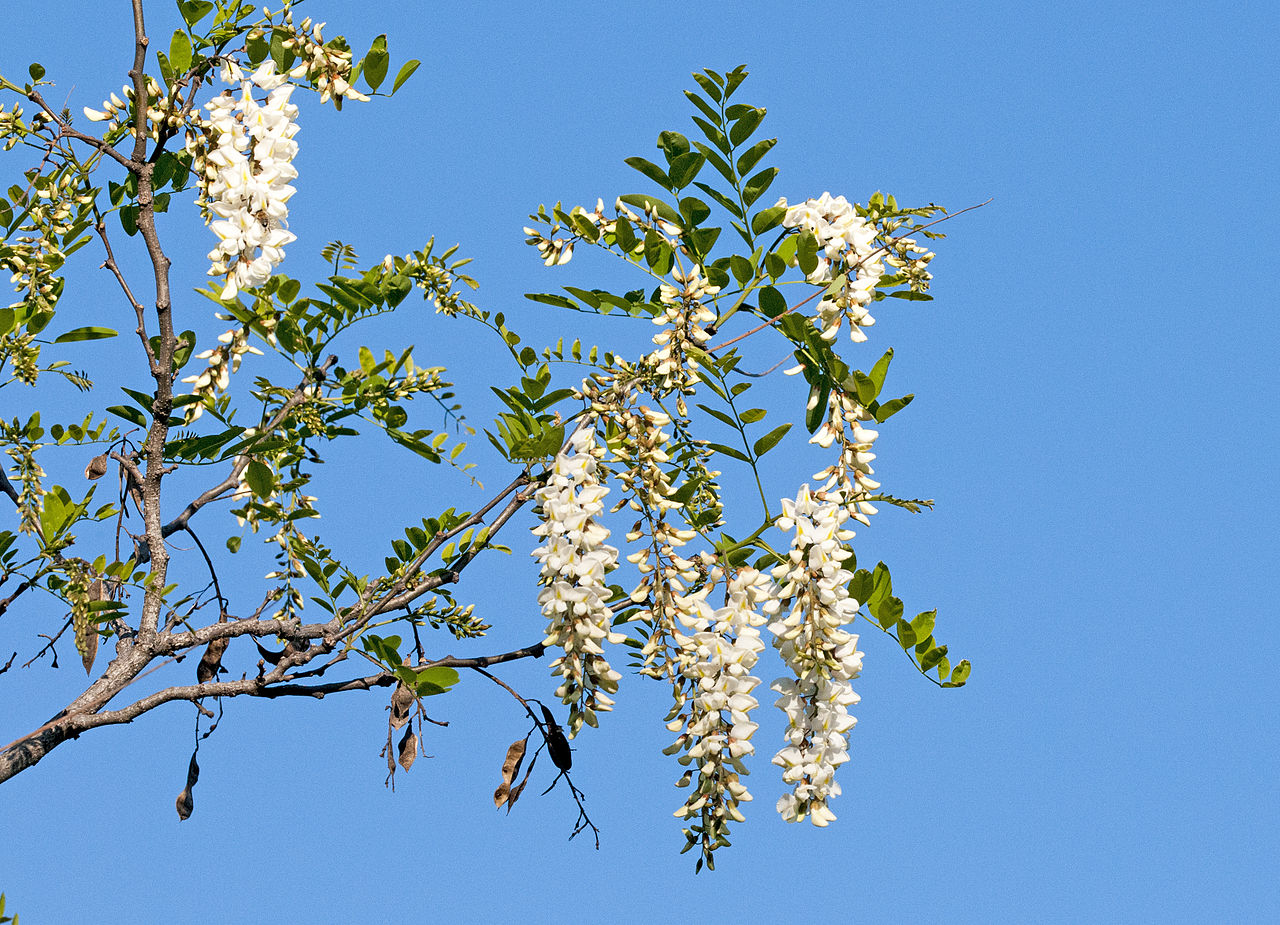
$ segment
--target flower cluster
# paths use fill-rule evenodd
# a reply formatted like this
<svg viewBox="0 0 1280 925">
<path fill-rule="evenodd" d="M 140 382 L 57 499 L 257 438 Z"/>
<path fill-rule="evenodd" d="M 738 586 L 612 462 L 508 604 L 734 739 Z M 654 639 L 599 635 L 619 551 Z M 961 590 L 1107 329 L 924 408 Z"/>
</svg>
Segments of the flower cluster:
<svg viewBox="0 0 1280 925">
<path fill-rule="evenodd" d="M 750 720 L 750 711 L 759 704 L 752 693 L 761 681 L 750 673 L 764 647 L 758 628 L 767 621 L 759 609 L 771 594 L 772 583 L 767 575 L 745 567 L 726 581 L 725 605 L 717 609 L 707 603 L 708 593 L 722 577 L 720 569 L 712 569 L 705 584 L 697 591 L 681 599 L 679 622 L 683 629 L 676 632 L 680 681 L 668 729 L 679 734 L 671 749 L 685 752 L 678 759 L 682 765 L 694 764 L 681 779 L 678 786 L 695 785 L 687 801 L 674 815 L 686 819 L 699 816 L 699 823 L 684 831 L 691 846 L 702 842 L 704 856 L 724 844 L 729 820 L 744 821 L 737 804 L 753 798 L 740 780 L 747 772 L 741 757 L 755 752 L 751 739 L 758 725 Z M 697 558 L 706 561 L 712 557 L 703 554 Z"/>
<path fill-rule="evenodd" d="M 148 134 L 153 140 L 158 140 L 162 130 L 172 133 L 183 124 L 183 101 L 180 88 L 176 87 L 165 93 L 154 77 L 146 75 L 145 82 L 148 97 L 146 111 Z M 83 106 L 83 113 L 89 121 L 107 122 L 107 138 L 126 127 L 131 127 L 130 108 L 134 105 L 135 89 L 130 83 L 122 87 L 121 95 L 112 93 L 103 101 L 101 111 Z"/>
<path fill-rule="evenodd" d="M 720 289 L 701 277 L 697 266 L 685 272 L 673 270 L 671 275 L 679 286 L 661 285 L 658 298 L 665 307 L 663 312 L 653 319 L 653 324 L 666 326 L 664 330 L 653 337 L 653 342 L 659 349 L 650 355 L 661 388 L 692 392 L 688 383 L 695 363 L 687 358 L 687 347 L 700 347 L 712 336 L 705 326 L 713 323 L 717 316 L 702 301 L 707 298 L 716 296 Z"/>
<path fill-rule="evenodd" d="M 291 6 L 287 3 L 282 11 L 285 26 L 292 34 L 282 42 L 283 47 L 302 58 L 302 62 L 290 70 L 289 76 L 295 79 L 304 79 L 320 91 L 321 104 L 332 98 L 339 109 L 342 100 L 346 99 L 367 102 L 370 98 L 351 86 L 352 54 L 341 39 L 326 44 L 323 39 L 324 22 L 314 24 L 310 18 L 304 19 L 300 25 L 294 26 Z M 263 8 L 263 14 L 271 18 L 270 10 Z"/>
<path fill-rule="evenodd" d="M 549 227 L 545 232 L 533 227 L 523 227 L 527 243 L 536 247 L 546 266 L 563 265 L 571 260 L 575 244 L 580 240 L 617 247 L 629 259 L 640 261 L 645 253 L 645 236 L 650 232 L 657 234 L 673 251 L 681 247 L 678 239 L 684 230 L 678 225 L 657 215 L 657 207 L 646 201 L 642 215 L 629 208 L 620 198 L 614 204 L 614 217 L 606 217 L 603 199 L 598 199 L 593 212 L 576 205 L 568 214 L 557 204 L 550 213 L 541 205 L 537 213 L 528 217 Z M 624 236 L 619 235 L 620 221 L 630 233 Z M 570 233 L 570 237 L 557 237 L 563 229 Z M 635 227 L 646 233 L 636 236 Z"/>
<path fill-rule="evenodd" d="M 211 399 L 229 387 L 230 375 L 238 371 L 244 355 L 249 354 L 262 355 L 262 351 L 248 343 L 250 329 L 248 325 L 226 331 L 218 337 L 219 347 L 206 350 L 196 355 L 195 359 L 206 360 L 207 367 L 198 374 L 184 377 L 181 381 L 192 385 L 192 394 L 200 396 L 202 400 L 186 406 L 185 423 L 192 423 L 203 414 L 204 399 Z"/>
<path fill-rule="evenodd" d="M 871 326 L 876 320 L 865 310 L 884 271 L 880 256 L 884 249 L 875 246 L 876 228 L 857 213 L 856 208 L 842 196 L 833 198 L 825 192 L 821 197 L 788 207 L 782 222 L 785 227 L 811 232 L 817 240 L 819 253 L 816 265 L 806 278 L 813 284 L 828 284 L 838 275 L 844 275 L 845 284 L 838 292 L 826 294 L 817 309 L 822 337 L 833 341 L 844 321 L 849 321 L 851 339 L 858 343 L 867 339 L 861 328 Z M 780 199 L 777 205 L 786 206 L 786 199 Z"/>
<path fill-rule="evenodd" d="M 596 726 L 596 712 L 611 710 L 620 674 L 607 663 L 601 642 L 621 643 L 624 635 L 610 631 L 612 609 L 607 605 L 612 593 L 605 583 L 605 575 L 616 566 L 618 550 L 604 543 L 611 532 L 595 519 L 603 510 L 608 488 L 600 483 L 597 473 L 599 449 L 592 428 L 579 428 L 557 456 L 544 485 L 535 494 L 542 521 L 532 532 L 545 540 L 532 554 L 541 564 L 539 604 L 549 623 L 543 645 L 560 647 L 564 652 L 551 663 L 552 673 L 564 679 L 555 693 L 570 707 L 569 733 L 574 736 L 584 724 Z"/>
<path fill-rule="evenodd" d="M 838 490 L 811 494 L 806 484 L 795 500 L 783 499 L 784 514 L 776 522 L 781 529 L 796 531 L 787 561 L 771 572 L 779 585 L 775 598 L 765 605 L 777 649 L 795 677 L 779 678 L 771 687 L 781 695 L 776 703 L 788 716 L 787 744 L 772 761 L 783 768 L 783 780 L 794 788 L 777 802 L 778 812 L 790 823 L 808 817 L 814 825 L 825 826 L 836 817 L 827 802 L 842 791 L 834 779 L 835 768 L 848 761 L 846 734 L 857 722 L 847 709 L 859 701 L 849 682 L 860 674 L 862 654 L 857 648 L 858 637 L 843 628 L 856 618 L 859 602 L 848 597 L 847 585 L 854 575 L 842 565 L 852 554 L 844 545 L 854 535 L 843 527 L 849 516 Z"/>
<path fill-rule="evenodd" d="M 188 147 L 196 159 L 197 173 L 209 214 L 210 226 L 221 242 L 209 255 L 212 264 L 208 275 L 227 278 L 220 299 L 234 299 L 241 287 L 263 285 L 284 256 L 283 247 L 297 239 L 287 229 L 288 201 L 295 191 L 288 183 L 298 176 L 292 162 L 298 150 L 295 140 L 297 107 L 288 101 L 294 88 L 268 59 L 246 80 L 234 62 L 226 61 L 222 73 L 223 81 L 240 84 L 239 98 L 227 92 L 206 104 L 209 116 L 203 123 L 205 138 L 200 140 L 194 133 L 188 136 Z M 266 101 L 261 103 L 252 96 L 253 86 L 269 92 Z"/>
<path fill-rule="evenodd" d="M 644 662 L 639 672 L 653 678 L 672 677 L 676 670 L 672 659 L 674 616 L 689 582 L 698 577 L 694 561 L 681 557 L 676 550 L 695 538 L 696 533 L 668 516 L 685 505 L 671 497 L 676 493 L 667 469 L 671 436 L 664 428 L 672 426 L 672 420 L 665 412 L 636 404 L 636 370 L 618 370 L 614 376 L 597 376 L 582 383 L 583 397 L 590 402 L 592 416 L 605 423 L 610 451 L 619 469 L 615 474 L 624 491 L 613 512 L 628 508 L 638 517 L 626 535 L 628 543 L 647 539 L 647 544 L 627 557 L 640 573 L 640 580 L 629 596 L 632 602 L 642 605 L 631 620 L 647 624 L 647 637 L 640 653 Z"/>
<path fill-rule="evenodd" d="M 842 390 L 832 389 L 828 396 L 828 417 L 810 439 L 811 443 L 827 448 L 837 441 L 841 446 L 838 460 L 814 475 L 816 479 L 838 489 L 850 516 L 864 524 L 869 524 L 869 516 L 877 513 L 877 509 L 868 498 L 880 487 L 880 483 L 871 477 L 874 472 L 870 464 L 876 457 L 871 448 L 879 433 L 862 425 L 874 421 L 874 416 L 854 397 Z"/>
</svg>

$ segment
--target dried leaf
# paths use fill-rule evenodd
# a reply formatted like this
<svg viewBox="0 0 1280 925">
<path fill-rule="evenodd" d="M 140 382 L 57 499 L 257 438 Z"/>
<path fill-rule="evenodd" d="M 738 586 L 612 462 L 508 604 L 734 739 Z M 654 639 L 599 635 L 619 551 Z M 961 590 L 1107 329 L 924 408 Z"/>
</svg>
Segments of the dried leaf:
<svg viewBox="0 0 1280 925">
<path fill-rule="evenodd" d="M 224 637 L 210 642 L 206 648 L 197 666 L 197 682 L 202 684 L 215 679 L 221 668 L 221 659 L 229 644 L 229 638 Z"/>
<path fill-rule="evenodd" d="M 515 776 L 519 771 L 527 746 L 527 737 L 511 744 L 508 749 L 502 767 L 502 784 L 495 790 L 494 797 L 495 807 L 500 808 L 508 801 L 511 790 L 511 785 Z"/>
<path fill-rule="evenodd" d="M 398 762 L 403 769 L 408 772 L 416 760 L 418 747 L 418 737 L 412 730 L 411 724 L 398 743 Z"/>
<path fill-rule="evenodd" d="M 194 807 L 193 798 L 193 789 L 198 780 L 199 774 L 199 769 L 196 752 L 193 751 L 189 764 L 186 786 L 176 799 L 176 809 L 181 820 L 185 821 L 191 816 Z"/>
<path fill-rule="evenodd" d="M 103 476 L 107 471 L 109 458 L 107 452 L 92 458 L 85 469 L 84 477 L 89 480 L 95 480 Z"/>
</svg>

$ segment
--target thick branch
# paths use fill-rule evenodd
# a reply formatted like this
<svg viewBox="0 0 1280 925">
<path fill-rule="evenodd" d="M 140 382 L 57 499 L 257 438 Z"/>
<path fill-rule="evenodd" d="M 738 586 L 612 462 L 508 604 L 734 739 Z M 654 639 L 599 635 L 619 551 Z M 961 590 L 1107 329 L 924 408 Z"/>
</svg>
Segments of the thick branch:
<svg viewBox="0 0 1280 925">
<path fill-rule="evenodd" d="M 296 696 L 322 698 L 328 694 L 393 685 L 399 680 L 388 670 L 360 678 L 316 684 L 272 684 L 264 677 L 172 687 L 155 693 L 119 710 L 95 712 L 66 712 L 0 750 L 0 783 L 36 764 L 55 747 L 87 730 L 102 726 L 128 723 L 162 704 L 175 701 L 197 702 L 205 697 L 251 696 L 269 698 Z M 482 669 L 493 665 L 525 658 L 540 658 L 546 649 L 541 642 L 530 646 L 495 655 L 470 658 L 447 656 L 412 666 L 417 670 L 438 667 Z M 218 629 L 233 627 L 237 624 L 217 624 Z"/>
</svg>

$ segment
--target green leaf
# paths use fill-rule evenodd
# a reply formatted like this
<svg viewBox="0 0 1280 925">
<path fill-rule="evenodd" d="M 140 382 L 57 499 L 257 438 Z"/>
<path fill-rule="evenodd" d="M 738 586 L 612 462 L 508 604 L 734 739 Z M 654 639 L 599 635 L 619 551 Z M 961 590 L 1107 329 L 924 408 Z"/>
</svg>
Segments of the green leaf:
<svg viewBox="0 0 1280 925">
<path fill-rule="evenodd" d="M 434 695 L 444 693 L 459 681 L 459 676 L 457 671 L 451 668 L 440 666 L 415 671 L 415 680 L 418 694 L 422 696 Z"/>
<path fill-rule="evenodd" d="M 741 413 L 740 417 L 743 422 L 748 424 L 757 422 L 765 418 L 767 414 L 767 409 L 755 408 L 749 409 Z"/>
<path fill-rule="evenodd" d="M 191 65 L 193 51 L 190 39 L 186 32 L 182 30 L 176 30 L 172 37 L 169 52 L 170 63 L 176 73 L 181 74 L 185 73 Z"/>
<path fill-rule="evenodd" d="M 86 326 L 66 332 L 55 339 L 53 343 L 63 343 L 111 338 L 117 336 L 118 332 L 109 328 L 93 326 Z"/>
<path fill-rule="evenodd" d="M 707 448 L 719 453 L 744 462 L 750 463 L 752 460 L 741 451 L 731 447 L 720 444 L 712 443 L 707 443 Z"/>
<path fill-rule="evenodd" d="M 887 629 L 889 625 L 894 625 L 899 644 L 905 649 L 917 644 L 917 636 L 911 624 L 904 620 L 898 619 L 893 623 L 886 624 L 888 617 L 887 611 L 885 616 L 880 618 L 880 621 Z"/>
<path fill-rule="evenodd" d="M 143 412 L 130 406 L 109 406 L 105 410 L 134 424 L 140 427 L 147 427 L 147 422 Z"/>
<path fill-rule="evenodd" d="M 734 146 L 741 145 L 751 136 L 762 121 L 766 113 L 766 109 L 749 107 L 743 115 L 739 117 L 730 129 L 729 138 Z"/>
<path fill-rule="evenodd" d="M 931 648 L 919 658 L 921 670 L 926 672 L 930 670 L 940 663 L 946 656 L 947 650 L 947 646 L 936 646 Z"/>
<path fill-rule="evenodd" d="M 525 293 L 525 298 L 538 302 L 558 307 L 573 309 L 577 309 L 578 305 L 572 300 L 560 295 L 547 293 Z"/>
<path fill-rule="evenodd" d="M 774 447 L 786 434 L 793 425 L 790 423 L 785 423 L 775 428 L 757 441 L 753 447 L 753 451 L 757 457 L 762 456 Z"/>
<path fill-rule="evenodd" d="M 198 22 L 214 8 L 214 3 L 203 0 L 184 0 L 178 4 L 183 19 L 189 28 L 193 26 Z"/>
<path fill-rule="evenodd" d="M 739 175 L 746 175 L 777 142 L 777 138 L 770 138 L 758 142 L 739 157 L 736 165 Z"/>
<path fill-rule="evenodd" d="M 872 576 L 870 572 L 865 569 L 858 569 L 848 586 L 849 595 L 860 604 L 864 604 L 871 595 L 873 586 Z"/>
<path fill-rule="evenodd" d="M 955 666 L 951 673 L 950 679 L 943 686 L 956 687 L 963 686 L 969 677 L 971 672 L 971 663 L 966 659 Z"/>
<path fill-rule="evenodd" d="M 900 622 L 909 628 L 909 624 L 902 620 L 904 606 L 901 600 L 891 595 L 882 600 L 877 607 L 873 608 L 873 614 L 886 630 Z M 903 645 L 914 644 L 914 641 Z"/>
<path fill-rule="evenodd" d="M 389 62 L 386 35 L 382 34 L 376 37 L 372 44 L 371 49 L 365 57 L 362 71 L 363 79 L 375 93 L 386 78 Z"/>
<path fill-rule="evenodd" d="M 854 371 L 853 376 L 855 384 L 855 389 L 859 402 L 865 406 L 871 404 L 875 399 L 877 392 L 875 384 L 869 377 L 860 371 Z"/>
<path fill-rule="evenodd" d="M 743 191 L 743 200 L 750 207 L 770 186 L 779 171 L 775 166 L 764 169 L 748 180 Z"/>
<path fill-rule="evenodd" d="M 709 78 L 703 74 L 694 72 L 692 75 L 703 91 L 714 101 L 718 103 L 722 100 L 722 95 L 718 86 Z"/>
<path fill-rule="evenodd" d="M 629 166 L 643 174 L 667 190 L 675 190 L 671 178 L 659 166 L 644 158 L 638 157 L 628 157 L 623 161 Z"/>
<path fill-rule="evenodd" d="M 398 91 L 400 88 L 420 66 L 421 62 L 416 59 L 411 59 L 403 65 L 393 83 L 392 94 Z"/>
<path fill-rule="evenodd" d="M 44 67 L 38 63 L 32 63 L 29 67 L 29 73 L 33 81 L 39 81 L 44 77 L 46 72 Z"/>
<path fill-rule="evenodd" d="M 911 301 L 932 301 L 933 297 L 927 293 L 908 290 L 900 290 L 887 293 L 888 297 Z"/>
<path fill-rule="evenodd" d="M 737 218 L 742 218 L 743 214 L 741 208 L 735 203 L 723 194 L 706 184 L 695 181 L 694 185 L 703 192 L 709 196 L 717 203 L 732 215 Z"/>
<path fill-rule="evenodd" d="M 918 639 L 927 639 L 932 633 L 936 622 L 937 610 L 935 610 L 920 613 L 911 621 L 911 625 Z"/>
<path fill-rule="evenodd" d="M 674 189 L 682 189 L 690 184 L 701 169 L 706 160 L 699 152 L 689 151 L 674 157 L 669 166 L 669 177 Z"/>
<path fill-rule="evenodd" d="M 719 123 L 720 119 L 719 113 L 692 91 L 685 90 L 684 94 L 700 111 L 715 123 Z"/>
<path fill-rule="evenodd" d="M 275 478 L 270 468 L 259 460 L 251 460 L 245 471 L 245 477 L 246 481 L 256 496 L 265 499 L 270 497 L 275 486 Z"/>
<path fill-rule="evenodd" d="M 900 398 L 894 399 L 880 405 L 875 412 L 875 417 L 878 423 L 883 423 L 899 411 L 906 407 L 914 398 L 914 394 L 909 394 Z"/>
<path fill-rule="evenodd" d="M 883 387 L 884 380 L 894 353 L 891 347 L 876 363 L 869 374 L 869 378 L 874 384 L 876 391 L 876 396 Z"/>
<path fill-rule="evenodd" d="M 775 287 L 767 286 L 759 290 L 759 306 L 762 313 L 768 318 L 773 319 L 785 313 L 788 307 L 784 296 Z"/>
<path fill-rule="evenodd" d="M 763 210 L 755 215 L 752 219 L 752 230 L 754 234 L 759 235 L 763 234 L 780 224 L 787 211 L 787 206 L 776 205 Z"/>
<path fill-rule="evenodd" d="M 659 134 L 657 145 L 662 150 L 669 164 L 678 156 L 690 150 L 690 144 L 688 140 L 683 134 L 673 131 L 664 131 Z"/>
</svg>

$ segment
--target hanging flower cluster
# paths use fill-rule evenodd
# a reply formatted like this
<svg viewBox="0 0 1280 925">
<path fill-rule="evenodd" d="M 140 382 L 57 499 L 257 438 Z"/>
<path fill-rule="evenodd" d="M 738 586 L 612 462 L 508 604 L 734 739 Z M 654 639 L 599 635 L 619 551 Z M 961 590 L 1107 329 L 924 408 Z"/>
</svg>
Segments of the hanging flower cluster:
<svg viewBox="0 0 1280 925">
<path fill-rule="evenodd" d="M 717 609 L 706 602 L 707 595 L 723 576 L 719 569 L 712 569 L 704 586 L 680 600 L 680 630 L 675 633 L 681 686 L 676 688 L 676 701 L 667 729 L 680 734 L 669 751 L 683 751 L 678 760 L 683 765 L 695 765 L 682 776 L 677 786 L 692 786 L 691 795 L 675 816 L 687 819 L 700 816 L 699 823 L 684 831 L 691 847 L 701 841 L 707 854 L 726 843 L 728 821 L 744 821 L 737 804 L 753 799 L 740 778 L 748 773 L 741 759 L 755 751 L 751 739 L 758 726 L 749 717 L 758 702 L 752 693 L 761 681 L 750 673 L 764 647 L 758 628 L 766 622 L 760 607 L 771 595 L 772 583 L 767 575 L 745 567 L 726 581 L 725 605 Z M 711 557 L 704 553 L 697 558 L 707 562 Z"/>
<path fill-rule="evenodd" d="M 579 428 L 557 456 L 545 484 L 534 494 L 543 521 L 532 531 L 544 541 L 532 554 L 541 564 L 539 604 L 549 623 L 543 645 L 560 647 L 564 652 L 551 663 L 552 672 L 563 679 L 555 694 L 570 708 L 569 733 L 574 736 L 584 724 L 597 726 L 596 712 L 611 710 L 620 674 L 608 664 L 601 643 L 605 641 L 620 643 L 626 637 L 609 629 L 613 612 L 607 603 L 612 595 L 604 576 L 615 567 L 619 550 L 604 543 L 611 532 L 596 520 L 603 510 L 608 488 L 600 483 L 597 472 L 599 449 L 592 428 Z"/>
<path fill-rule="evenodd" d="M 838 441 L 840 445 L 840 455 L 837 461 L 815 474 L 815 478 L 838 490 L 845 503 L 849 516 L 869 526 L 869 517 L 879 510 L 867 499 L 880 487 L 880 483 L 871 477 L 874 472 L 870 464 L 877 456 L 872 451 L 872 446 L 879 433 L 862 425 L 874 421 L 874 416 L 854 397 L 842 390 L 832 389 L 828 396 L 828 417 L 808 441 L 826 448 Z"/>
<path fill-rule="evenodd" d="M 857 343 L 867 339 L 861 328 L 873 325 L 875 320 L 864 307 L 873 299 L 874 289 L 884 271 L 880 256 L 882 249 L 875 246 L 876 228 L 856 213 L 856 209 L 842 196 L 833 198 L 825 191 L 821 197 L 788 207 L 782 223 L 785 227 L 801 229 L 813 233 L 820 249 L 816 266 L 806 277 L 811 284 L 826 284 L 842 273 L 847 281 L 839 293 L 826 295 L 816 308 L 824 340 L 834 340 L 844 320 L 849 322 L 851 339 Z M 786 206 L 786 199 L 780 199 L 777 205 Z"/>
<path fill-rule="evenodd" d="M 292 162 L 298 150 L 295 140 L 297 107 L 288 101 L 294 87 L 287 83 L 286 75 L 276 74 L 274 62 L 267 60 L 246 80 L 236 64 L 226 61 L 221 74 L 224 81 L 241 85 L 239 98 L 228 91 L 205 104 L 210 116 L 202 124 L 205 136 L 188 135 L 188 148 L 194 155 L 210 226 L 221 242 L 209 255 L 212 264 L 208 275 L 227 278 L 220 299 L 234 299 L 241 287 L 261 285 L 268 280 L 274 267 L 284 259 L 283 247 L 297 239 L 287 229 L 288 201 L 295 191 L 289 183 L 298 176 Z M 253 97 L 254 86 L 269 93 L 263 103 Z"/>
<path fill-rule="evenodd" d="M 651 355 L 661 388 L 692 392 L 689 384 L 695 364 L 688 356 L 688 347 L 701 347 L 712 337 L 705 326 L 715 321 L 716 314 L 704 304 L 703 300 L 716 295 L 721 289 L 702 278 L 696 265 L 685 272 L 673 270 L 671 275 L 679 286 L 663 284 L 659 291 L 659 298 L 665 309 L 652 320 L 654 324 L 666 327 L 652 338 L 658 349 Z"/>
<path fill-rule="evenodd" d="M 787 744 L 772 761 L 783 768 L 783 780 L 794 787 L 778 801 L 777 810 L 789 823 L 808 818 L 814 825 L 824 826 L 836 818 L 827 802 L 842 791 L 833 776 L 837 767 L 848 761 L 846 734 L 857 722 L 847 709 L 859 701 L 849 682 L 860 674 L 863 653 L 857 650 L 858 637 L 843 628 L 856 618 L 859 602 L 849 597 L 847 586 L 853 575 L 843 564 L 852 554 L 844 545 L 854 534 L 843 527 L 849 516 L 838 490 L 811 494 L 806 484 L 794 500 L 783 499 L 784 514 L 775 523 L 784 530 L 796 529 L 788 560 L 771 572 L 779 585 L 775 598 L 765 605 L 777 649 L 795 676 L 777 679 L 771 686 L 780 696 L 776 703 L 788 716 Z"/>
<path fill-rule="evenodd" d="M 582 383 L 582 394 L 590 403 L 592 417 L 606 424 L 610 451 L 619 467 L 615 474 L 624 491 L 613 510 L 614 514 L 626 507 L 637 515 L 625 538 L 632 543 L 645 539 L 647 544 L 626 558 L 638 569 L 641 578 L 630 594 L 631 601 L 642 606 L 630 620 L 646 624 L 647 634 L 641 653 L 643 663 L 639 673 L 655 678 L 672 677 L 676 671 L 672 658 L 674 621 L 686 588 L 697 576 L 694 561 L 681 557 L 677 551 L 697 535 L 670 515 L 685 506 L 672 497 L 676 492 L 667 469 L 671 436 L 665 429 L 674 423 L 667 413 L 636 404 L 638 371 L 633 368 L 608 376 L 597 376 Z"/>
<path fill-rule="evenodd" d="M 219 347 L 206 350 L 196 355 L 196 359 L 206 360 L 207 367 L 198 374 L 184 377 L 181 381 L 192 385 L 192 393 L 204 399 L 211 399 L 229 387 L 230 375 L 238 371 L 244 355 L 249 354 L 262 355 L 262 351 L 248 343 L 249 325 L 226 331 L 218 337 Z M 204 400 L 186 406 L 184 413 L 186 423 L 191 423 L 200 418 L 203 412 Z"/>
</svg>

